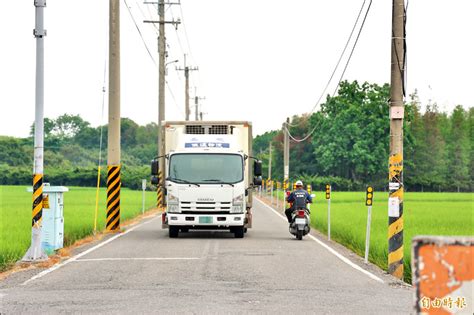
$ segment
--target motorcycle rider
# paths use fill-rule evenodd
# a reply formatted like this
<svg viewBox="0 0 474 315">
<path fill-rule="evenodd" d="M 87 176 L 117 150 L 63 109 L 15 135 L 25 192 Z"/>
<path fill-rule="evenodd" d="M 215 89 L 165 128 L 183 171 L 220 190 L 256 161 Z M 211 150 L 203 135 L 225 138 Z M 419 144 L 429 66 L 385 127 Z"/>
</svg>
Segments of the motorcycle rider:
<svg viewBox="0 0 474 315">
<path fill-rule="evenodd" d="M 297 209 L 303 209 L 301 208 L 307 209 L 306 204 L 308 203 L 312 203 L 312 198 L 307 191 L 303 189 L 303 184 L 301 180 L 298 180 L 295 185 L 296 185 L 296 190 L 294 191 L 287 197 L 287 201 L 293 205 L 289 208 L 285 210 L 285 214 L 287 217 L 289 223 L 291 223 L 292 217 L 292 212 Z"/>
</svg>

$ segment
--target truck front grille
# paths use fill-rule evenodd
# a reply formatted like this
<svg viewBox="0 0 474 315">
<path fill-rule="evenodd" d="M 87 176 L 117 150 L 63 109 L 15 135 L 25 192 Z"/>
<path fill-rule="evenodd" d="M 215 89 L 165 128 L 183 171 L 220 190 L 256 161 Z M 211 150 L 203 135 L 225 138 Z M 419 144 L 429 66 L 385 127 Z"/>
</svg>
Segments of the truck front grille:
<svg viewBox="0 0 474 315">
<path fill-rule="evenodd" d="M 222 212 L 229 213 L 231 206 L 231 202 L 200 202 L 180 201 L 180 207 L 183 211 L 183 213 L 188 213 L 189 211 L 199 213 L 207 212 L 212 213 L 216 213 Z"/>
</svg>

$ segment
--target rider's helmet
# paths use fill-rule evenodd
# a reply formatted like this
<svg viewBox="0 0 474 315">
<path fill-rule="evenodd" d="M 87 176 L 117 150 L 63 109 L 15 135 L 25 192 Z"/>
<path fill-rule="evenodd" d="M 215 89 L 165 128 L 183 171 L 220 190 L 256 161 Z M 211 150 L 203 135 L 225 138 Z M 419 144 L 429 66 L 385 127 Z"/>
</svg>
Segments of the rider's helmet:
<svg viewBox="0 0 474 315">
<path fill-rule="evenodd" d="M 301 180 L 298 180 L 295 184 L 295 185 L 298 189 L 298 187 L 303 187 L 303 184 Z"/>
</svg>

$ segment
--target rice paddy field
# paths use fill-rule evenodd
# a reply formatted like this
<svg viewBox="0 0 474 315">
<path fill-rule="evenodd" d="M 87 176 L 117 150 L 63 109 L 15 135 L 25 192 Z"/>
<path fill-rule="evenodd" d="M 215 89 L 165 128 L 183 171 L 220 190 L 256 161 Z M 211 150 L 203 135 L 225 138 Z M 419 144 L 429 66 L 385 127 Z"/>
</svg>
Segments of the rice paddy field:
<svg viewBox="0 0 474 315">
<path fill-rule="evenodd" d="M 23 256 L 30 245 L 31 239 L 31 203 L 32 193 L 27 191 L 27 186 L 0 186 L 0 272 L 6 269 Z M 64 246 L 72 245 L 76 240 L 92 235 L 94 227 L 96 188 L 69 187 L 69 192 L 64 192 Z M 142 191 L 135 191 L 122 188 L 121 193 L 121 222 L 132 218 L 142 213 Z M 99 192 L 98 222 L 97 227 L 98 231 L 104 230 L 106 213 L 106 188 L 101 188 Z M 153 208 L 156 203 L 156 192 L 148 191 L 145 194 L 145 210 Z"/>
<path fill-rule="evenodd" d="M 457 235 L 474 236 L 474 193 L 427 193 L 409 192 L 405 193 L 404 202 L 404 278 L 406 282 L 411 282 L 411 239 L 417 235 L 437 235 L 452 236 Z M 365 192 L 331 192 L 331 239 L 344 245 L 359 255 L 364 257 L 367 217 L 367 208 L 365 204 Z M 375 192 L 373 201 L 369 260 L 383 269 L 387 271 L 388 243 L 387 235 L 388 231 L 388 192 Z M 327 236 L 328 203 L 323 192 L 314 192 L 316 196 L 314 202 L 311 206 L 311 218 L 313 227 Z"/>
</svg>

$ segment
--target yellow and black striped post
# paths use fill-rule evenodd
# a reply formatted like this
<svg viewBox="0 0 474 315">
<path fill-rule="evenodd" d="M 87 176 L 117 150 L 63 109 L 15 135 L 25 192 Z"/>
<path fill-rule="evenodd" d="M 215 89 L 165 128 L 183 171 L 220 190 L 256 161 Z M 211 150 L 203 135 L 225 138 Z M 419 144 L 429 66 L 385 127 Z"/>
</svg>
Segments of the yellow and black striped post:
<svg viewBox="0 0 474 315">
<path fill-rule="evenodd" d="M 403 258 L 403 195 L 404 191 L 402 183 L 403 167 L 403 158 L 401 154 L 396 154 L 389 157 L 389 212 L 388 210 L 389 217 L 388 240 L 389 245 L 388 252 L 388 272 L 397 278 L 402 279 L 404 271 Z"/>
<path fill-rule="evenodd" d="M 164 202 L 163 201 L 163 188 L 162 190 L 163 185 L 161 171 L 159 171 L 158 179 L 159 183 L 157 186 L 157 207 L 159 207 L 163 206 Z"/>
<path fill-rule="evenodd" d="M 33 184 L 32 207 L 32 227 L 40 229 L 42 225 L 43 196 L 43 174 L 34 174 L 33 179 Z"/>
<path fill-rule="evenodd" d="M 120 196 L 121 182 L 120 173 L 121 165 L 108 165 L 107 184 L 107 206 L 106 229 L 108 231 L 116 231 L 120 229 Z"/>
</svg>

